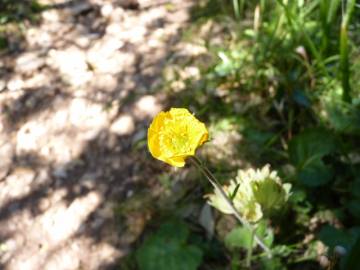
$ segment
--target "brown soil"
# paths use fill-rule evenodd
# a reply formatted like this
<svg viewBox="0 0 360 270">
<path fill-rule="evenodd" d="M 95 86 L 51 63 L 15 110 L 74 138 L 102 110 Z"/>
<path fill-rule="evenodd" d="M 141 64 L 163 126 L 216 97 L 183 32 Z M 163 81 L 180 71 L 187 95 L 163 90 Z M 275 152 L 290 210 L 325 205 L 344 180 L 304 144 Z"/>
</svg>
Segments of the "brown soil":
<svg viewBox="0 0 360 270">
<path fill-rule="evenodd" d="M 126 5 L 115 0 L 89 0 L 64 2 L 56 0 L 38 1 L 51 6 L 41 14 L 41 22 L 36 25 L 28 25 L 23 37 L 10 39 L 9 50 L 1 55 L 0 70 L 0 104 L 1 108 L 0 143 L 0 269 L 12 270 L 43 269 L 109 269 L 126 254 L 133 239 L 125 236 L 114 218 L 114 206 L 134 193 L 134 187 L 139 183 L 151 180 L 156 170 L 144 144 L 147 126 L 151 118 L 163 107 L 165 97 L 155 91 L 161 82 L 161 71 L 179 39 L 179 32 L 186 24 L 190 2 L 183 0 L 162 1 L 158 0 L 139 1 L 140 8 L 125 9 Z"/>
</svg>

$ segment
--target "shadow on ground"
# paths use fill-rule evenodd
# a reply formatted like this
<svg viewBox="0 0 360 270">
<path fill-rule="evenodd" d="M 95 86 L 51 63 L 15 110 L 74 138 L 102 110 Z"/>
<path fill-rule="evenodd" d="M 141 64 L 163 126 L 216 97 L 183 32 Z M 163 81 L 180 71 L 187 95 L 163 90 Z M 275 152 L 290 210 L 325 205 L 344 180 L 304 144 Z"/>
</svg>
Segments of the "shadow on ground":
<svg viewBox="0 0 360 270">
<path fill-rule="evenodd" d="M 179 39 L 179 31 L 185 26 L 189 1 L 175 1 L 139 1 L 144 6 L 137 10 L 126 10 L 115 1 L 72 1 L 61 3 L 57 1 L 45 1 L 48 5 L 41 14 L 42 21 L 37 25 L 28 25 L 21 44 L 12 46 L 22 49 L 8 51 L 2 54 L 0 101 L 2 113 L 0 156 L 2 157 L 0 188 L 0 269 L 113 269 L 119 259 L 129 251 L 132 241 L 125 241 L 114 218 L 114 206 L 125 198 L 131 196 L 137 186 L 147 187 L 160 171 L 157 163 L 152 162 L 146 148 L 146 128 L 150 120 L 166 103 L 165 97 L 155 91 L 161 80 L 161 71 Z"/>
</svg>

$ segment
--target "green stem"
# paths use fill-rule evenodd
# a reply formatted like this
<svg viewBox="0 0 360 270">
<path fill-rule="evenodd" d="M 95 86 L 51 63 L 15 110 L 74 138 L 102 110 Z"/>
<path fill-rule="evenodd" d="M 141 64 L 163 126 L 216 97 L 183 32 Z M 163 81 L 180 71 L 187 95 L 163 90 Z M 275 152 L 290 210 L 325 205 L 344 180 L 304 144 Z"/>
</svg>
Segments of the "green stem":
<svg viewBox="0 0 360 270">
<path fill-rule="evenodd" d="M 253 228 L 251 224 L 243 218 L 235 207 L 233 203 L 226 194 L 221 185 L 215 177 L 209 170 L 206 166 L 204 166 L 200 160 L 195 156 L 194 156 L 189 158 L 189 159 L 207 178 L 216 190 L 218 190 L 221 195 L 227 203 L 228 205 L 232 210 L 234 215 L 242 225 L 246 227 L 253 232 Z M 256 234 L 254 231 L 254 238 L 257 243 L 267 254 L 270 259 L 272 256 L 271 251 Z"/>
<path fill-rule="evenodd" d="M 250 244 L 247 250 L 246 263 L 246 267 L 250 268 L 251 267 L 251 263 L 253 250 L 253 242 L 255 234 L 255 228 L 252 228 L 251 233 Z"/>
<path fill-rule="evenodd" d="M 235 17 L 238 21 L 240 18 L 240 7 L 239 0 L 233 0 L 233 5 L 235 16 Z"/>
<path fill-rule="evenodd" d="M 351 102 L 351 98 L 350 77 L 349 49 L 348 40 L 348 27 L 355 5 L 355 0 L 348 0 L 347 3 L 346 12 L 342 20 L 340 32 L 340 70 L 343 92 L 343 100 L 346 102 Z"/>
</svg>

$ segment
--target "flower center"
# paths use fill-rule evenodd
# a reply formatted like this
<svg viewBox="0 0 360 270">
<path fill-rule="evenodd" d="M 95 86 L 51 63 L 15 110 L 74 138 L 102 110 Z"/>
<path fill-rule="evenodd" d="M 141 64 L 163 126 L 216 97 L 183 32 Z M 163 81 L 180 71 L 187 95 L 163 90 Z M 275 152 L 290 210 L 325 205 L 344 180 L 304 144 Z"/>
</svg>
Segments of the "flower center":
<svg viewBox="0 0 360 270">
<path fill-rule="evenodd" d="M 167 128 L 163 130 L 164 132 L 164 143 L 170 152 L 171 155 L 180 155 L 191 152 L 190 139 L 188 131 L 188 126 L 183 124 L 183 125 L 179 124 L 175 125 L 172 121 L 169 121 Z"/>
</svg>

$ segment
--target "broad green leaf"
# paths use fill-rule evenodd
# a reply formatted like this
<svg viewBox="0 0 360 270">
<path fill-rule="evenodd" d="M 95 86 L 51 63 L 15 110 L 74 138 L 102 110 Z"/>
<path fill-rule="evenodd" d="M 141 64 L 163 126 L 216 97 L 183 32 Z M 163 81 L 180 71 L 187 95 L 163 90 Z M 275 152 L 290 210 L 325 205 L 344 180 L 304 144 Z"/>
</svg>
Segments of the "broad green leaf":
<svg viewBox="0 0 360 270">
<path fill-rule="evenodd" d="M 306 199 L 306 193 L 305 191 L 300 189 L 301 190 L 293 188 L 292 193 L 292 194 L 289 199 L 291 202 L 296 203 L 300 203 L 305 201 Z"/>
<path fill-rule="evenodd" d="M 168 240 L 175 243 L 185 243 L 187 239 L 189 234 L 189 230 L 185 224 L 181 222 L 177 223 L 174 221 L 170 222 L 169 222 L 162 225 L 157 233 L 154 237 L 156 237 L 161 240 Z"/>
<path fill-rule="evenodd" d="M 354 238 L 352 239 L 357 239 L 355 238 L 360 237 L 360 226 L 355 226 L 357 227 L 353 227 L 349 229 L 349 231 L 350 235 Z"/>
<path fill-rule="evenodd" d="M 298 174 L 299 179 L 306 185 L 312 187 L 320 186 L 326 184 L 332 177 L 332 172 L 331 168 L 330 168 L 323 163 L 321 159 L 318 158 L 313 160 L 301 169 Z"/>
<path fill-rule="evenodd" d="M 258 129 L 252 128 L 247 128 L 249 129 L 245 130 L 244 134 L 248 140 L 258 145 L 263 146 L 269 142 L 276 134 L 266 131 L 262 131 Z"/>
<path fill-rule="evenodd" d="M 337 103 L 334 105 L 328 106 L 327 110 L 328 114 L 328 118 L 330 123 L 337 131 L 342 132 L 348 134 L 360 134 L 360 110 L 359 106 L 354 105 L 345 103 Z"/>
<path fill-rule="evenodd" d="M 352 247 L 346 259 L 345 266 L 343 269 L 350 270 L 356 270 L 360 269 L 360 262 L 359 258 L 360 250 L 360 237 L 358 237 L 355 243 Z"/>
<path fill-rule="evenodd" d="M 230 249 L 237 248 L 241 248 L 248 249 L 251 245 L 251 232 L 248 228 L 242 227 L 235 227 L 231 232 L 226 235 L 225 240 L 225 245 Z"/>
<path fill-rule="evenodd" d="M 341 230 L 337 229 L 336 228 L 329 225 L 325 225 L 320 231 L 318 235 L 318 238 L 326 245 L 332 250 L 335 246 L 339 245 L 345 248 L 346 249 L 348 249 L 350 245 L 351 245 L 353 240 L 353 236 L 351 234 Z"/>
<path fill-rule="evenodd" d="M 323 129 L 310 129 L 296 136 L 290 143 L 290 157 L 291 161 L 297 164 L 303 163 L 307 161 L 310 162 L 310 159 L 319 156 L 323 156 L 327 154 L 332 153 L 336 148 L 336 141 L 333 135 L 330 131 Z"/>
<path fill-rule="evenodd" d="M 354 181 L 351 185 L 349 190 L 351 191 L 352 195 L 354 195 L 356 197 L 360 198 L 360 182 L 359 180 L 355 180 L 357 181 Z"/>
<path fill-rule="evenodd" d="M 188 229 L 184 223 L 180 222 L 170 222 L 161 226 L 159 230 L 154 235 L 150 236 L 136 252 L 136 259 L 140 270 L 184 270 L 182 269 L 196 270 L 199 266 L 202 260 L 202 251 L 196 246 L 187 244 L 187 240 L 189 233 Z"/>
<path fill-rule="evenodd" d="M 340 269 L 347 270 L 356 270 L 360 269 L 360 261 L 358 257 L 360 253 L 360 227 L 352 227 L 349 231 L 350 234 L 353 240 L 353 242 L 350 248 L 349 247 L 349 251 L 344 259 L 341 263 L 342 268 Z"/>
<path fill-rule="evenodd" d="M 309 108 L 311 107 L 311 103 L 309 99 L 304 92 L 304 91 L 297 89 L 296 89 L 293 94 L 293 98 L 295 102 L 304 107 Z"/>
<path fill-rule="evenodd" d="M 291 140 L 289 146 L 289 153 L 291 162 L 296 166 L 299 180 L 304 184 L 311 187 L 322 186 L 332 179 L 332 171 L 330 167 L 325 164 L 322 159 L 325 156 L 336 151 L 336 140 L 330 131 L 322 129 L 311 129 L 300 134 Z"/>
<path fill-rule="evenodd" d="M 225 238 L 225 244 L 229 249 L 238 248 L 242 248 L 247 249 L 250 247 L 251 243 L 251 230 L 245 227 L 235 227 Z M 266 225 L 266 221 L 265 223 L 264 221 L 259 223 L 256 229 L 256 234 L 269 248 L 272 244 L 274 239 L 273 231 L 269 228 Z M 255 247 L 256 243 L 253 239 L 253 247 Z"/>
<path fill-rule="evenodd" d="M 269 259 L 269 258 L 264 257 L 260 259 L 261 265 L 261 269 L 266 270 L 283 270 L 287 269 L 282 263 L 280 259 L 281 258 L 273 258 Z"/>
<path fill-rule="evenodd" d="M 357 200 L 351 200 L 347 205 L 347 207 L 351 214 L 355 217 L 359 219 L 360 219 L 360 201 L 359 199 Z"/>
</svg>

